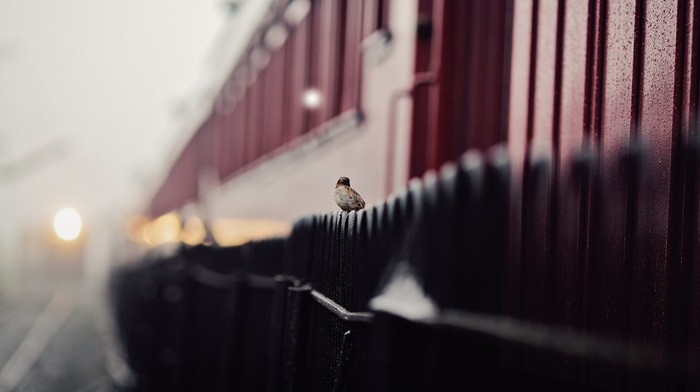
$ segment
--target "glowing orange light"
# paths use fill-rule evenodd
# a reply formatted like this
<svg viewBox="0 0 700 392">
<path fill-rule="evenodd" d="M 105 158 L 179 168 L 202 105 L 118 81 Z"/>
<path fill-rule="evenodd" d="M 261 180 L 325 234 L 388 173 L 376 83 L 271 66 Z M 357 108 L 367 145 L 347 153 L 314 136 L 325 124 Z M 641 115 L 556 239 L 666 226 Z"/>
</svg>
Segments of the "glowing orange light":
<svg viewBox="0 0 700 392">
<path fill-rule="evenodd" d="M 53 224 L 54 230 L 58 237 L 64 240 L 69 241 L 75 240 L 80 235 L 82 228 L 82 222 L 80 216 L 76 210 L 72 208 L 64 208 L 56 213 L 54 217 Z"/>
<path fill-rule="evenodd" d="M 184 224 L 181 231 L 180 236 L 180 240 L 186 244 L 191 245 L 195 245 L 200 244 L 205 241 L 206 233 L 206 229 L 204 224 L 202 220 L 197 217 L 193 216 L 187 219 Z"/>
<path fill-rule="evenodd" d="M 180 232 L 181 222 L 179 216 L 174 213 L 167 213 L 150 222 L 143 227 L 143 234 L 146 242 L 150 245 L 160 245 L 173 242 L 177 242 Z"/>
<path fill-rule="evenodd" d="M 212 233 L 217 243 L 223 246 L 231 246 L 240 245 L 252 240 L 288 235 L 292 227 L 289 222 L 271 220 L 249 219 L 217 219 L 212 226 Z"/>
</svg>

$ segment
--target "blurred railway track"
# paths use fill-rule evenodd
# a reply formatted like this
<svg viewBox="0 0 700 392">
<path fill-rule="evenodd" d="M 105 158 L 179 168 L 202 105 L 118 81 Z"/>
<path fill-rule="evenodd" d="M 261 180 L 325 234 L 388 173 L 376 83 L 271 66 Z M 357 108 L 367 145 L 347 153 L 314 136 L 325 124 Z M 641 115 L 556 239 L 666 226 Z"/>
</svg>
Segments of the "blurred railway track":
<svg viewBox="0 0 700 392">
<path fill-rule="evenodd" d="M 18 392 L 41 391 L 57 392 L 66 391 L 115 391 L 112 380 L 105 368 L 105 349 L 99 323 L 102 310 L 97 307 L 94 294 L 86 291 L 74 280 L 51 276 L 33 278 L 13 290 L 0 293 L 0 392 Z"/>
</svg>

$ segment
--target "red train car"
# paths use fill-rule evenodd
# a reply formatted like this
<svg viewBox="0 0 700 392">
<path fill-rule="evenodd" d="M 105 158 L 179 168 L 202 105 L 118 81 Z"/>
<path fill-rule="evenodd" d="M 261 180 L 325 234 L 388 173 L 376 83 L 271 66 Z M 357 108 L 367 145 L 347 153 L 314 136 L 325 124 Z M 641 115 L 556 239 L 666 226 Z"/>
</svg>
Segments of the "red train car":
<svg viewBox="0 0 700 392">
<path fill-rule="evenodd" d="M 693 1 L 593 1 L 572 2 L 535 0 L 509 1 L 413 0 L 409 1 L 371 0 L 274 0 L 269 11 L 211 105 L 211 110 L 182 151 L 149 207 L 152 217 L 177 210 L 194 211 L 205 218 L 230 217 L 291 220 L 305 213 L 335 209 L 329 190 L 340 175 L 348 176 L 370 203 L 403 186 L 410 177 L 419 176 L 471 148 L 485 149 L 506 141 L 517 172 L 537 155 L 554 158 L 558 181 L 564 181 L 572 154 L 586 145 L 599 144 L 607 157 L 637 137 L 654 145 L 654 158 L 664 164 L 658 166 L 659 187 L 671 187 L 672 148 L 688 136 L 688 123 L 697 111 L 697 4 Z M 646 215 L 650 224 L 666 222 L 668 213 L 652 210 Z"/>
<path fill-rule="evenodd" d="M 411 86 L 413 78 L 412 60 L 415 47 L 415 3 L 390 6 L 387 0 L 359 1 L 299 1 L 274 1 L 266 17 L 211 105 L 211 110 L 173 165 L 169 174 L 151 202 L 149 213 L 156 216 L 190 205 L 205 206 L 209 218 L 225 217 L 291 220 L 304 213 L 334 209 L 331 193 L 338 176 L 349 176 L 368 201 L 384 198 L 389 190 L 405 183 L 409 124 L 405 121 L 394 126 L 393 134 L 388 131 L 390 122 L 410 113 L 404 102 L 399 113 L 390 114 L 393 96 Z"/>
</svg>

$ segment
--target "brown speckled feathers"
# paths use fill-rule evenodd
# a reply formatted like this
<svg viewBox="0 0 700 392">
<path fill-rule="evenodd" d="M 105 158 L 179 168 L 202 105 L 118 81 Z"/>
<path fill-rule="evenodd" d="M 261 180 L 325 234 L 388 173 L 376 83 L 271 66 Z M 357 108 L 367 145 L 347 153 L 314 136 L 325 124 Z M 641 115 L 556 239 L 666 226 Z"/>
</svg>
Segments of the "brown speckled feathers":
<svg viewBox="0 0 700 392">
<path fill-rule="evenodd" d="M 361 196 L 356 191 L 350 187 L 350 182 L 348 177 L 340 177 L 336 184 L 334 191 L 334 199 L 337 205 L 344 211 L 356 211 L 365 207 L 365 203 Z"/>
</svg>

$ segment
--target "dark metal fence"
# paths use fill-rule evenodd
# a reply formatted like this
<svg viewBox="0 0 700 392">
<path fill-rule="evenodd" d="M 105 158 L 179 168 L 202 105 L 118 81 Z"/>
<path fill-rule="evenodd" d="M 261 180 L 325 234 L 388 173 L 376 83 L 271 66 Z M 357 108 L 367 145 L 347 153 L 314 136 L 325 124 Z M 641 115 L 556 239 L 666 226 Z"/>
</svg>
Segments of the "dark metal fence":
<svg viewBox="0 0 700 392">
<path fill-rule="evenodd" d="M 697 390 L 700 386 L 700 279 L 698 219 L 698 143 L 696 138 L 676 146 L 671 176 L 670 204 L 658 205 L 658 188 L 643 146 L 635 143 L 618 157 L 601 159 L 594 149 L 583 151 L 567 167 L 556 167 L 546 158 L 530 160 L 521 173 L 513 173 L 505 150 L 496 149 L 485 155 L 469 152 L 458 162 L 426 176 L 387 201 L 355 213 L 335 212 L 298 219 L 289 238 L 256 242 L 233 248 L 204 247 L 182 248 L 176 256 L 150 260 L 115 271 L 112 283 L 115 312 L 129 360 L 138 377 L 137 390 L 200 391 L 248 390 L 286 391 L 525 390 Z M 663 255 L 655 256 L 662 238 Z"/>
</svg>

